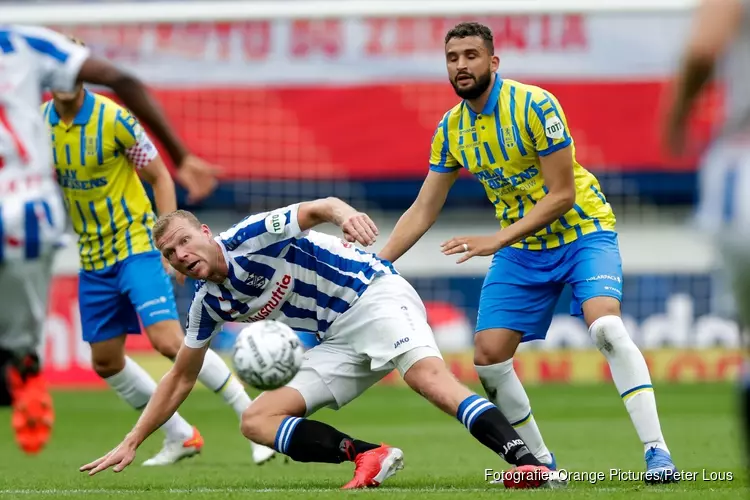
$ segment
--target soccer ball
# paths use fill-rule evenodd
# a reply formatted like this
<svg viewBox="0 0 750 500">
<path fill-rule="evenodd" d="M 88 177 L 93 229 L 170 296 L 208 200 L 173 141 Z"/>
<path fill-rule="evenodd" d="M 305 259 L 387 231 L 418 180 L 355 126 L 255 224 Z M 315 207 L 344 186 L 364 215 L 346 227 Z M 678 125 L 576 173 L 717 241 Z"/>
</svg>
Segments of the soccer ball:
<svg viewBox="0 0 750 500">
<path fill-rule="evenodd" d="M 291 328 L 284 324 L 273 320 L 265 320 L 248 325 L 240 331 L 235 342 L 232 355 L 233 366 L 239 378 L 252 387 L 262 390 L 272 390 L 285 385 L 292 379 L 299 369 L 303 360 L 304 349 L 298 336 Z"/>
</svg>

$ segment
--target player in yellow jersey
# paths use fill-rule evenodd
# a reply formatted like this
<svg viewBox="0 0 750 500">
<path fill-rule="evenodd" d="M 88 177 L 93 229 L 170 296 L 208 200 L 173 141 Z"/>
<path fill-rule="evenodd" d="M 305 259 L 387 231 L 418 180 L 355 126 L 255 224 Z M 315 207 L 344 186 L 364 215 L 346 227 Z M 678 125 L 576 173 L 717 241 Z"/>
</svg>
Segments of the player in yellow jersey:
<svg viewBox="0 0 750 500">
<path fill-rule="evenodd" d="M 174 298 L 172 284 L 150 232 L 156 217 L 139 176 L 152 185 L 158 213 L 169 213 L 177 209 L 174 183 L 155 147 L 136 119 L 125 109 L 106 97 L 90 92 L 79 85 L 71 92 L 55 92 L 51 100 L 43 104 L 42 109 L 52 142 L 52 157 L 72 225 L 79 237 L 78 244 L 80 256 L 79 298 L 83 337 L 91 346 L 93 368 L 124 400 L 136 409 L 144 408 L 156 388 L 156 382 L 133 360 L 125 355 L 125 342 L 127 334 L 140 334 L 142 324 L 151 343 L 165 357 L 174 360 L 184 339 Z M 197 431 L 176 412 L 162 427 L 166 435 L 163 449 L 143 465 L 166 465 L 200 452 L 204 441 Z M 225 362 L 214 351 L 209 351 L 199 376 L 204 385 L 221 395 L 240 417 L 251 401 L 243 386 L 232 374 Z M 253 445 L 253 455 L 257 462 L 267 461 L 275 453 L 270 448 Z"/>
<path fill-rule="evenodd" d="M 500 221 L 501 230 L 493 235 L 457 237 L 443 244 L 442 250 L 446 255 L 460 254 L 459 263 L 476 256 L 494 256 L 481 292 L 475 339 L 475 366 L 490 399 L 501 409 L 539 460 L 555 467 L 555 459 L 545 445 L 531 411 L 529 399 L 513 368 L 513 356 L 521 342 L 545 338 L 559 296 L 566 283 L 574 289 L 570 313 L 586 320 L 591 337 L 608 362 L 615 383 L 645 449 L 646 483 L 672 482 L 676 471 L 662 434 L 648 368 L 641 353 L 630 338 L 621 319 L 622 271 L 613 211 L 594 176 L 576 161 L 573 140 L 560 102 L 545 89 L 502 78 L 498 75 L 499 58 L 494 54 L 492 31 L 478 23 L 461 23 L 449 31 L 444 42 L 449 79 L 462 101 L 443 116 L 433 137 L 430 170 L 415 202 L 402 216 L 379 256 L 393 262 L 409 249 L 434 223 L 461 168 L 470 171 L 483 185 Z"/>
</svg>

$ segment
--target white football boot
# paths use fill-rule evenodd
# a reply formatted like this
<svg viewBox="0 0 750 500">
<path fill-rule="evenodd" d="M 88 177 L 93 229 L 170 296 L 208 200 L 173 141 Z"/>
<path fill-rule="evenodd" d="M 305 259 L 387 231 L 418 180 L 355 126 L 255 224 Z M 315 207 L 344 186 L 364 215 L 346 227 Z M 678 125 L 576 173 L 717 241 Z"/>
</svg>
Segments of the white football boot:
<svg viewBox="0 0 750 500">
<path fill-rule="evenodd" d="M 192 457 L 200 453 L 204 444 L 204 441 L 197 428 L 193 427 L 193 435 L 185 441 L 169 441 L 165 440 L 163 447 L 155 456 L 145 461 L 142 466 L 158 466 L 171 465 L 183 459 Z"/>
<path fill-rule="evenodd" d="M 276 451 L 273 449 L 263 445 L 258 444 L 251 442 L 253 460 L 256 465 L 261 465 L 275 457 Z"/>
</svg>

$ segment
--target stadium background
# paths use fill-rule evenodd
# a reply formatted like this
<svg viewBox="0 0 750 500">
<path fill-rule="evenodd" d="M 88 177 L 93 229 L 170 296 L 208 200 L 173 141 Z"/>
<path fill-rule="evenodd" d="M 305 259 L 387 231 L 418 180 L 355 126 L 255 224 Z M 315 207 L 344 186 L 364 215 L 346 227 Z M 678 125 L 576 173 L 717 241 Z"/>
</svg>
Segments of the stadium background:
<svg viewBox="0 0 750 500">
<path fill-rule="evenodd" d="M 380 248 L 400 214 L 412 203 L 426 172 L 430 140 L 440 116 L 458 100 L 446 78 L 442 49 L 444 33 L 460 18 L 415 18 L 250 21 L 154 25 L 51 27 L 80 37 L 98 54 L 104 55 L 144 77 L 192 150 L 225 168 L 219 191 L 198 206 L 184 204 L 216 229 L 223 229 L 247 214 L 315 197 L 337 195 L 370 214 L 381 229 Z M 734 381 L 739 370 L 738 333 L 710 243 L 692 226 L 691 219 L 697 196 L 697 156 L 676 160 L 661 153 L 658 134 L 667 81 L 677 62 L 689 18 L 682 13 L 592 14 L 472 17 L 493 28 L 502 76 L 540 85 L 557 95 L 567 114 L 579 161 L 598 176 L 617 216 L 625 275 L 623 308 L 635 341 L 645 350 L 655 381 Z M 478 183 L 466 175 L 455 185 L 441 218 L 422 241 L 397 263 L 397 268 L 414 283 L 428 304 L 430 321 L 455 372 L 472 381 L 471 338 L 482 279 L 490 260 L 484 257 L 459 266 L 439 253 L 439 243 L 455 235 L 496 231 L 492 208 Z M 103 387 L 91 370 L 87 345 L 82 343 L 77 309 L 76 244 L 71 244 L 59 254 L 48 321 L 47 372 L 55 387 Z M 604 381 L 610 375 L 602 357 L 594 349 L 583 324 L 567 315 L 567 290 L 546 342 L 525 346 L 517 360 L 520 377 L 530 383 Z M 701 103 L 693 144 L 704 143 L 721 111 L 720 87 Z M 131 337 L 128 346 L 157 377 L 167 369 L 169 363 L 153 353 L 143 337 Z M 215 347 L 227 350 L 237 329 L 233 325 L 217 338 Z M 177 287 L 180 311 L 184 314 L 193 289 Z"/>
</svg>

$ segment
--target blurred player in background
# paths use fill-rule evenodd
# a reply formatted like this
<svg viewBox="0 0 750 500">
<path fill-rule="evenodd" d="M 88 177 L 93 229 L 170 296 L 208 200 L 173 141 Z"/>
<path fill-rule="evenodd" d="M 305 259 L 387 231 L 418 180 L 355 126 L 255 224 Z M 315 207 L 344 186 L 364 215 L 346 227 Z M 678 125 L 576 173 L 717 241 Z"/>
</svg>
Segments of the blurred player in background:
<svg viewBox="0 0 750 500">
<path fill-rule="evenodd" d="M 565 283 L 573 288 L 572 314 L 584 319 L 595 344 L 607 360 L 616 386 L 644 447 L 648 483 L 669 482 L 675 469 L 662 434 L 650 376 L 644 357 L 631 339 L 621 319 L 622 270 L 613 213 L 595 177 L 575 161 L 574 147 L 561 105 L 553 95 L 540 88 L 501 78 L 496 72 L 500 61 L 494 53 L 492 32 L 484 25 L 463 22 L 448 32 L 444 42 L 449 79 L 459 97 L 465 99 L 445 114 L 433 136 L 430 170 L 415 202 L 400 219 L 380 256 L 393 262 L 406 252 L 435 223 L 448 193 L 463 168 L 471 172 L 483 185 L 501 223 L 501 231 L 492 235 L 457 237 L 443 244 L 442 250 L 446 255 L 461 254 L 459 264 L 475 256 L 494 256 L 481 293 L 475 339 L 475 367 L 490 399 L 500 408 L 538 459 L 554 468 L 556 462 L 544 442 L 531 410 L 529 399 L 513 367 L 513 357 L 520 343 L 545 337 Z"/>
<path fill-rule="evenodd" d="M 216 185 L 213 168 L 191 154 L 174 133 L 140 81 L 103 60 L 92 57 L 88 48 L 76 44 L 64 36 L 41 27 L 1 26 L 0 31 L 0 295 L 0 348 L 10 360 L 8 379 L 14 410 L 12 421 L 18 443 L 26 452 L 38 452 L 48 440 L 54 416 L 51 401 L 40 373 L 40 359 L 43 347 L 43 329 L 54 254 L 65 228 L 65 212 L 52 166 L 53 160 L 47 128 L 40 111 L 43 90 L 74 91 L 78 82 L 84 81 L 109 86 L 122 100 L 153 132 L 164 145 L 178 169 L 178 178 L 187 189 L 192 200 L 199 200 L 211 193 Z"/>
<path fill-rule="evenodd" d="M 723 121 L 701 163 L 698 219 L 700 227 L 718 242 L 725 272 L 732 282 L 737 316 L 743 331 L 742 340 L 747 350 L 746 328 L 750 327 L 750 88 L 750 0 L 704 0 L 698 6 L 688 38 L 685 56 L 678 74 L 673 100 L 670 104 L 666 125 L 665 138 L 668 147 L 675 154 L 685 153 L 687 122 L 697 98 L 715 75 L 720 76 L 725 90 Z M 750 457 L 750 366 L 746 349 L 743 379 L 743 415 L 745 427 L 747 452 Z"/>
<path fill-rule="evenodd" d="M 317 333 L 322 343 L 306 352 L 300 369 L 287 386 L 261 394 L 245 413 L 241 427 L 245 437 L 265 444 L 299 462 L 337 463 L 355 462 L 354 478 L 342 488 L 354 489 L 378 486 L 403 466 L 403 452 L 397 448 L 357 440 L 322 422 L 305 418 L 326 407 L 340 410 L 396 368 L 410 387 L 449 415 L 456 417 L 479 442 L 519 469 L 503 479 L 507 487 L 528 488 L 561 484 L 535 457 L 496 406 L 459 383 L 445 365 L 426 317 L 425 307 L 415 290 L 388 263 L 353 246 L 353 241 L 369 247 L 379 232 L 369 217 L 337 199 L 329 198 L 296 204 L 272 212 L 252 215 L 216 237 L 189 212 L 179 211 L 160 218 L 153 230 L 157 246 L 177 271 L 199 281 L 190 310 L 187 334 L 173 369 L 160 381 L 159 388 L 131 433 L 110 454 L 80 468 L 93 475 L 112 466 L 118 472 L 131 463 L 140 444 L 185 400 L 195 383 L 197 372 L 211 339 L 225 322 L 251 322 L 266 319 L 279 320 L 294 329 Z M 347 241 L 310 230 L 325 221 L 340 226 Z"/>
<path fill-rule="evenodd" d="M 68 211 L 79 239 L 80 264 L 79 283 L 79 300 L 83 338 L 91 347 L 93 368 L 121 398 L 136 409 L 143 409 L 157 385 L 150 375 L 124 352 L 127 334 L 141 334 L 141 323 L 151 343 L 164 357 L 174 360 L 184 337 L 180 324 L 171 281 L 165 266 L 171 270 L 154 245 L 151 230 L 156 217 L 138 174 L 153 187 L 155 202 L 160 215 L 177 210 L 175 187 L 169 172 L 145 131 L 128 111 L 107 98 L 86 90 L 80 82 L 72 92 L 53 92 L 53 98 L 41 107 L 51 135 L 53 161 Z M 171 464 L 200 452 L 204 442 L 200 433 L 176 412 L 162 428 L 166 435 L 164 446 L 156 456 L 144 462 L 146 466 Z M 199 378 L 209 389 L 221 395 L 240 417 L 251 401 L 241 382 L 234 377 L 225 362 L 214 351 L 208 350 Z M 253 445 L 255 462 L 263 463 L 274 455 L 273 449 Z"/>
</svg>

